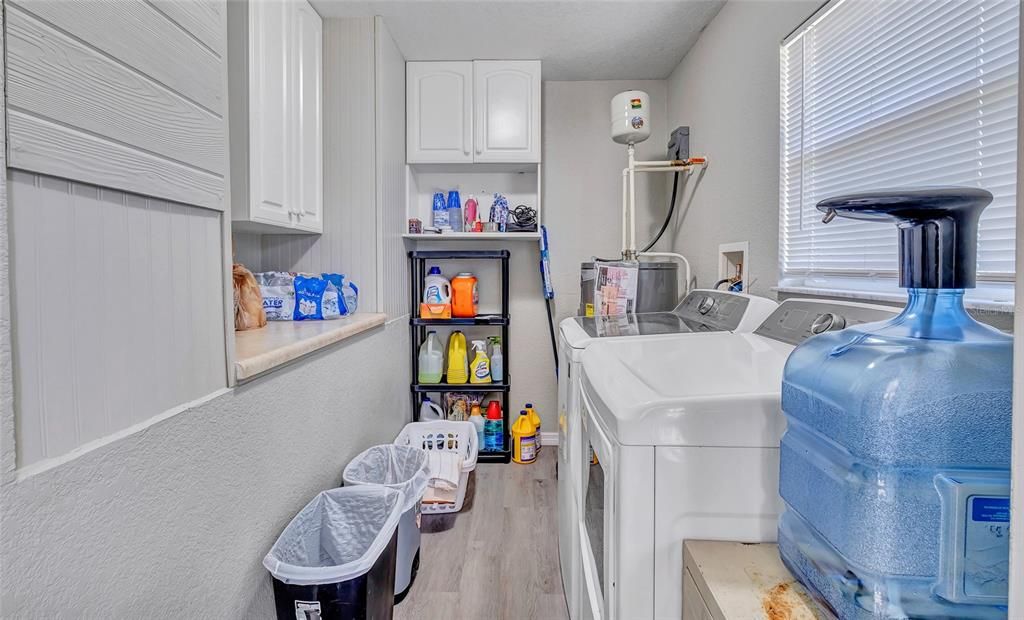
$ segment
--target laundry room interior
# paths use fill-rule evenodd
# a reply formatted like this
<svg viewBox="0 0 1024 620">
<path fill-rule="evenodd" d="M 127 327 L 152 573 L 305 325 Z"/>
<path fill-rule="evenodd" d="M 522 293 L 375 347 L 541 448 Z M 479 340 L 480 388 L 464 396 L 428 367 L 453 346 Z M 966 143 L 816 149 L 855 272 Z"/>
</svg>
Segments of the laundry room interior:
<svg viewBox="0 0 1024 620">
<path fill-rule="evenodd" d="M 1020 2 L 1011 0 L 2 0 L 4 109 L 0 216 L 0 618 L 490 619 L 571 620 L 1024 619 L 1024 477 L 1024 348 L 1014 345 L 1023 246 L 1016 236 L 1021 165 Z"/>
</svg>

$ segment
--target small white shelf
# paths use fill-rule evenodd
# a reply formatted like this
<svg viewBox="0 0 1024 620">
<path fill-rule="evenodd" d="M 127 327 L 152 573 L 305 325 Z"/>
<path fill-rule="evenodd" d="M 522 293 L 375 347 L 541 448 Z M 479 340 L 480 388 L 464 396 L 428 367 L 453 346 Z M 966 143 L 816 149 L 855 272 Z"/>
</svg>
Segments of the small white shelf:
<svg viewBox="0 0 1024 620">
<path fill-rule="evenodd" d="M 517 233 L 513 232 L 499 233 L 494 233 L 482 232 L 478 233 L 468 232 L 438 233 L 407 233 L 402 235 L 405 239 L 444 241 L 451 240 L 509 240 L 536 241 L 540 239 L 540 232 L 525 232 Z"/>
<path fill-rule="evenodd" d="M 510 210 L 523 204 L 536 210 L 538 221 L 543 222 L 541 203 L 541 165 L 536 163 L 528 164 L 518 163 L 450 164 L 407 164 L 406 217 L 419 219 L 426 227 L 432 222 L 432 200 L 435 192 L 447 193 L 450 189 L 458 189 L 463 203 L 471 193 L 476 196 L 482 213 L 490 212 L 493 193 L 498 192 L 507 198 Z M 538 240 L 541 233 L 479 233 L 465 232 L 440 234 L 432 233 L 407 234 L 407 220 L 403 225 L 403 238 L 416 241 L 511 240 Z"/>
</svg>

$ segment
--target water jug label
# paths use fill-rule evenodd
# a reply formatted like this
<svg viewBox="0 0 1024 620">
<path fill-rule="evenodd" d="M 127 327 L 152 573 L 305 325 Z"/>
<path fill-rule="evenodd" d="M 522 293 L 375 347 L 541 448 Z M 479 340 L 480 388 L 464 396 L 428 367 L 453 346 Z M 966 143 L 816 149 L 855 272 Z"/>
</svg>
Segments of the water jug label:
<svg viewBox="0 0 1024 620">
<path fill-rule="evenodd" d="M 972 520 L 984 522 L 1009 522 L 1010 511 L 1009 502 L 1009 498 L 989 497 L 974 497 L 972 503 Z"/>
<path fill-rule="evenodd" d="M 1007 595 L 1008 583 L 1009 537 L 1009 515 L 1010 509 L 1008 497 L 973 496 L 969 498 L 969 518 L 965 527 L 964 566 L 964 593 L 969 596 L 980 596 L 1003 597 Z"/>
</svg>

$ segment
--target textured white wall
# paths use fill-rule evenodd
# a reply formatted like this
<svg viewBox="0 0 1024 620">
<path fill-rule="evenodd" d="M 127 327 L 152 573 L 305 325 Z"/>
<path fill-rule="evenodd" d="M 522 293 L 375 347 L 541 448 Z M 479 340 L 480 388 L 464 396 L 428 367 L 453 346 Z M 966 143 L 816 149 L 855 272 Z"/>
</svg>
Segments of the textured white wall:
<svg viewBox="0 0 1024 620">
<path fill-rule="evenodd" d="M 677 214 L 673 247 L 692 262 L 700 286 L 711 286 L 717 278 L 719 244 L 749 240 L 750 292 L 774 298 L 771 288 L 777 284 L 778 221 L 779 93 L 778 48 L 782 39 L 821 6 L 821 0 L 755 2 L 728 2 L 711 22 L 668 79 L 669 126 L 689 125 L 692 153 L 708 155 L 711 164 L 698 182 L 696 177 L 689 183 Z"/>
<path fill-rule="evenodd" d="M 622 91 L 636 89 L 647 91 L 651 99 L 651 137 L 636 147 L 637 158 L 643 160 L 664 160 L 670 128 L 667 122 L 668 99 L 666 82 L 662 80 L 544 82 L 543 153 L 543 192 L 544 220 L 548 228 L 551 245 L 552 275 L 556 291 L 558 319 L 576 315 L 579 305 L 579 264 L 596 256 L 611 258 L 621 256 L 621 171 L 627 163 L 627 148 L 611 140 L 609 112 L 611 98 Z M 659 228 L 668 207 L 667 174 L 637 174 L 637 244 L 645 244 Z M 655 249 L 669 249 L 668 232 Z"/>
<path fill-rule="evenodd" d="M 553 309 L 556 332 L 560 319 L 575 315 L 579 305 L 579 264 L 595 255 L 611 257 L 621 254 L 621 172 L 626 160 L 626 150 L 609 139 L 609 100 L 619 92 L 634 88 L 647 90 L 655 104 L 651 127 L 655 137 L 637 147 L 640 158 L 662 157 L 667 134 L 665 127 L 666 87 L 665 81 L 605 81 L 601 82 L 545 82 L 543 86 L 542 190 L 543 218 L 548 229 L 551 248 L 552 274 L 556 295 Z M 557 386 L 548 325 L 539 272 L 539 245 L 528 242 L 491 243 L 463 242 L 454 247 L 469 249 L 504 247 L 511 249 L 511 351 L 505 362 L 513 382 L 510 417 L 514 417 L 526 402 L 534 404 L 541 416 L 543 432 L 557 432 Z M 638 237 L 646 239 L 654 225 L 650 212 L 664 214 L 665 190 L 663 183 L 642 180 L 639 189 Z M 441 242 L 420 242 L 420 248 L 445 247 Z"/>
<path fill-rule="evenodd" d="M 408 327 L 397 322 L 337 345 L 240 387 L 223 396 L 45 472 L 0 486 L 0 613 L 1 617 L 158 618 L 273 618 L 271 583 L 260 561 L 289 520 L 318 491 L 339 485 L 344 464 L 366 447 L 391 441 L 408 419 Z"/>
</svg>

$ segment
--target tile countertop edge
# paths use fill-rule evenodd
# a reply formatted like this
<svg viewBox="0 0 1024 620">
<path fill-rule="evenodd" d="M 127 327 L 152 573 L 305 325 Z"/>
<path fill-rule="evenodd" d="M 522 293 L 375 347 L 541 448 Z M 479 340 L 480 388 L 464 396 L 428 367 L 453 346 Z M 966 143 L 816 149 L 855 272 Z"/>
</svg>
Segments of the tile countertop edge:
<svg viewBox="0 0 1024 620">
<path fill-rule="evenodd" d="M 905 294 L 876 291 L 858 291 L 850 290 L 792 286 L 779 286 L 772 287 L 772 291 L 789 295 L 800 295 L 841 298 L 867 302 L 884 302 L 905 304 L 907 299 Z M 964 302 L 965 307 L 970 310 L 979 310 L 989 312 L 1010 314 L 1014 312 L 1014 302 L 989 301 L 967 298 Z"/>
<path fill-rule="evenodd" d="M 382 313 L 357 313 L 351 316 L 327 321 L 272 321 L 264 328 L 235 333 L 235 377 L 237 381 L 245 381 L 274 368 L 286 364 L 303 356 L 374 328 L 385 324 L 387 317 Z"/>
</svg>

